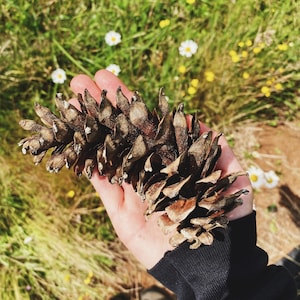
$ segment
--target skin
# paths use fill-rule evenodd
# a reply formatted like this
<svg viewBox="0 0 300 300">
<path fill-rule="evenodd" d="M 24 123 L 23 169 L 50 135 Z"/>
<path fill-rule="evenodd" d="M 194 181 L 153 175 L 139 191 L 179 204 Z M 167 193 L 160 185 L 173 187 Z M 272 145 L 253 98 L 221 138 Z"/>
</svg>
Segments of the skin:
<svg viewBox="0 0 300 300">
<path fill-rule="evenodd" d="M 138 260 L 148 269 L 152 268 L 164 255 L 168 251 L 173 249 L 169 243 L 170 236 L 164 234 L 158 226 L 157 221 L 159 213 L 154 214 L 147 221 L 144 216 L 146 206 L 135 192 L 130 184 L 124 183 L 120 186 L 116 184 L 110 184 L 105 176 L 100 176 L 96 170 L 92 175 L 91 182 L 95 189 L 99 194 L 119 238 Z M 102 89 L 107 90 L 107 97 L 115 106 L 115 94 L 119 85 L 126 97 L 130 99 L 133 94 L 120 79 L 107 70 L 99 70 L 92 79 L 86 75 L 81 74 L 74 77 L 70 84 L 71 89 L 75 94 L 84 92 L 84 89 L 88 89 L 91 94 L 99 102 Z M 250 191 L 248 194 L 242 196 L 243 200 L 243 204 L 232 211 L 228 215 L 229 220 L 234 220 L 250 214 L 253 209 L 253 193 L 248 176 L 240 176 L 227 192 L 231 193 L 244 188 Z M 242 171 L 242 169 L 234 154 L 228 145 L 225 138 L 221 137 L 219 142 L 222 147 L 222 153 L 217 165 L 218 169 L 222 170 L 222 176 L 233 172 Z M 201 122 L 202 131 L 206 131 L 211 130 Z M 76 98 L 69 100 L 78 107 Z"/>
</svg>

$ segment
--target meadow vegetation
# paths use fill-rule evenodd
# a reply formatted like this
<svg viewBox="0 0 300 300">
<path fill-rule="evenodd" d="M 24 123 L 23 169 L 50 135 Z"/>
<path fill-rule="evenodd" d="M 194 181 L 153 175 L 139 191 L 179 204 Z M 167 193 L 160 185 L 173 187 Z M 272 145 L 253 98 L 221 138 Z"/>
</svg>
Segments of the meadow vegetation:
<svg viewBox="0 0 300 300">
<path fill-rule="evenodd" d="M 69 87 L 70 78 L 79 73 L 85 73 L 91 76 L 98 70 L 115 63 L 120 69 L 119 77 L 133 90 L 138 90 L 151 108 L 156 105 L 159 87 L 164 87 L 172 106 L 184 102 L 187 111 L 198 112 L 200 118 L 212 127 L 221 129 L 249 120 L 264 120 L 273 125 L 282 120 L 292 120 L 299 117 L 300 101 L 300 75 L 299 48 L 300 6 L 297 0 L 278 1 L 274 0 L 225 0 L 135 1 L 123 0 L 109 1 L 8 0 L 1 2 L 0 25 L 1 38 L 0 45 L 0 164 L 0 299 L 102 299 L 122 285 L 122 281 L 114 272 L 116 265 L 123 265 L 122 257 L 114 248 L 115 237 L 100 201 L 87 180 L 74 178 L 74 174 L 65 171 L 58 175 L 47 175 L 43 166 L 36 167 L 20 153 L 16 143 L 25 135 L 17 124 L 20 118 L 35 118 L 33 107 L 36 102 L 54 109 L 54 97 L 57 92 L 62 92 L 67 98 L 72 96 Z M 196 52 L 186 57 L 178 51 L 181 43 L 191 39 L 197 46 Z M 63 84 L 52 83 L 51 75 L 58 67 L 66 71 L 67 79 Z M 105 40 L 105 35 L 112 30 L 122 36 L 119 44 L 109 45 Z"/>
</svg>

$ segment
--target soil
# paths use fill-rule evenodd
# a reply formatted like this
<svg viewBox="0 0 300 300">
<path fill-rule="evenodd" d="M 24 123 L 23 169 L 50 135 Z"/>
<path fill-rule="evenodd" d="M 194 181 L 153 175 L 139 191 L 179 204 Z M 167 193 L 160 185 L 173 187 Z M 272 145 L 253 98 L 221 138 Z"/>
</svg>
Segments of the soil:
<svg viewBox="0 0 300 300">
<path fill-rule="evenodd" d="M 279 185 L 272 189 L 263 188 L 259 191 L 255 191 L 254 200 L 257 213 L 257 221 L 258 245 L 266 251 L 269 255 L 269 263 L 275 263 L 285 256 L 294 248 L 300 245 L 300 139 L 300 123 L 286 123 L 273 127 L 262 124 L 250 125 L 237 133 L 241 136 L 234 147 L 235 151 L 238 147 L 243 150 L 243 154 L 239 152 L 239 156 L 244 155 L 239 159 L 243 162 L 245 169 L 251 165 L 255 165 L 259 167 L 264 171 L 274 170 L 280 178 Z M 245 143 L 245 136 L 249 144 Z"/>
<path fill-rule="evenodd" d="M 280 182 L 278 186 L 272 189 L 263 188 L 259 191 L 255 191 L 255 199 L 254 199 L 257 215 L 258 245 L 268 253 L 269 257 L 269 263 L 275 263 L 284 257 L 291 260 L 288 254 L 294 248 L 300 246 L 300 134 L 300 122 L 281 124 L 275 127 L 268 126 L 264 124 L 245 124 L 241 127 L 229 132 L 226 136 L 231 136 L 234 143 L 233 149 L 246 171 L 252 165 L 259 167 L 264 171 L 274 170 L 280 176 Z M 128 278 L 135 278 L 134 288 L 128 281 L 130 288 L 127 290 L 131 296 L 130 299 L 137 299 L 136 296 L 141 287 L 148 287 L 153 284 L 160 285 L 140 267 L 131 265 Z"/>
</svg>

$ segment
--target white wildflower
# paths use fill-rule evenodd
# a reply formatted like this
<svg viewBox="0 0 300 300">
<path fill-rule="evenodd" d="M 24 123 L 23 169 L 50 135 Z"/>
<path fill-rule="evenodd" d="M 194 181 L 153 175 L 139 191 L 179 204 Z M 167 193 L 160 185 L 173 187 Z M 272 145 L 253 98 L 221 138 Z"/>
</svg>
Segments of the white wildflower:
<svg viewBox="0 0 300 300">
<path fill-rule="evenodd" d="M 106 70 L 110 71 L 112 73 L 116 76 L 118 76 L 121 71 L 120 67 L 118 65 L 114 64 L 110 64 L 110 65 L 106 67 Z"/>
<path fill-rule="evenodd" d="M 179 48 L 179 52 L 181 56 L 190 57 L 197 52 L 198 47 L 197 43 L 196 43 L 192 40 L 187 40 L 181 43 Z"/>
<path fill-rule="evenodd" d="M 279 181 L 279 178 L 273 170 L 269 171 L 264 173 L 265 179 L 265 187 L 269 188 L 269 189 L 273 188 L 277 186 Z"/>
<path fill-rule="evenodd" d="M 62 69 L 61 68 L 57 68 L 56 70 L 52 72 L 51 76 L 52 80 L 55 84 L 63 84 L 66 79 L 66 72 Z"/>
<path fill-rule="evenodd" d="M 109 46 L 113 46 L 119 44 L 121 41 L 121 34 L 117 32 L 113 31 L 110 31 L 106 33 L 105 37 L 105 41 Z"/>
<path fill-rule="evenodd" d="M 251 166 L 248 170 L 247 172 L 249 176 L 249 178 L 254 189 L 258 189 L 264 185 L 265 183 L 264 171 L 259 168 L 254 166 Z"/>
<path fill-rule="evenodd" d="M 28 244 L 34 239 L 30 236 L 29 236 L 25 237 L 25 238 L 23 242 L 24 244 Z"/>
</svg>

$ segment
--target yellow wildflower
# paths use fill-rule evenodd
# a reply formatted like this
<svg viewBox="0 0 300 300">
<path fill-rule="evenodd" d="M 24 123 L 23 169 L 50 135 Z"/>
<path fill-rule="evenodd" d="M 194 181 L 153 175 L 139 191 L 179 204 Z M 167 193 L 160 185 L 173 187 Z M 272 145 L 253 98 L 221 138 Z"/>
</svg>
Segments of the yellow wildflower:
<svg viewBox="0 0 300 300">
<path fill-rule="evenodd" d="M 265 48 L 265 43 L 259 43 L 258 45 L 261 49 Z"/>
<path fill-rule="evenodd" d="M 237 56 L 237 52 L 233 50 L 231 50 L 230 49 L 229 54 L 232 58 L 232 56 Z"/>
<path fill-rule="evenodd" d="M 79 296 L 77 300 L 85 300 L 90 299 L 90 297 L 88 293 L 86 293 L 84 294 Z"/>
<path fill-rule="evenodd" d="M 195 95 L 197 91 L 197 89 L 195 87 L 191 86 L 190 86 L 187 91 L 189 95 Z"/>
<path fill-rule="evenodd" d="M 247 58 L 248 56 L 248 51 L 242 51 L 241 55 L 242 55 L 243 58 Z"/>
<path fill-rule="evenodd" d="M 89 271 L 89 272 L 85 280 L 84 279 L 84 283 L 87 285 L 90 284 L 91 280 L 94 275 L 92 271 Z"/>
<path fill-rule="evenodd" d="M 244 47 L 245 43 L 242 41 L 238 43 L 238 45 L 240 48 Z"/>
<path fill-rule="evenodd" d="M 70 275 L 68 272 L 66 275 L 65 273 L 64 279 L 66 282 L 70 282 Z"/>
<path fill-rule="evenodd" d="M 244 79 L 248 79 L 250 76 L 248 72 L 244 72 L 242 76 L 243 76 Z"/>
<path fill-rule="evenodd" d="M 215 78 L 215 74 L 211 71 L 207 71 L 204 73 L 205 79 L 209 82 L 213 82 Z"/>
<path fill-rule="evenodd" d="M 254 49 L 253 47 L 253 52 L 256 54 L 260 53 L 262 49 L 261 47 L 255 47 Z"/>
<path fill-rule="evenodd" d="M 245 43 L 247 47 L 248 45 L 248 47 L 252 46 L 252 42 L 249 38 Z"/>
<path fill-rule="evenodd" d="M 281 67 L 278 69 L 279 73 L 283 73 L 284 72 L 284 68 Z"/>
<path fill-rule="evenodd" d="M 96 212 L 101 213 L 105 211 L 105 208 L 102 206 L 100 206 L 96 208 Z"/>
<path fill-rule="evenodd" d="M 279 91 L 283 89 L 283 87 L 281 83 L 277 83 L 275 86 L 275 88 L 278 92 Z"/>
<path fill-rule="evenodd" d="M 186 3 L 190 4 L 194 4 L 195 2 L 195 0 L 186 0 Z"/>
<path fill-rule="evenodd" d="M 280 44 L 277 46 L 278 50 L 282 51 L 286 51 L 288 48 L 288 44 L 284 43 L 282 44 Z"/>
<path fill-rule="evenodd" d="M 232 58 L 232 62 L 236 63 L 239 62 L 240 58 L 238 55 L 234 55 L 230 58 Z"/>
<path fill-rule="evenodd" d="M 271 81 L 270 79 L 266 81 L 266 85 L 271 86 L 272 86 L 273 83 L 272 80 Z"/>
<path fill-rule="evenodd" d="M 159 22 L 159 26 L 162 28 L 166 27 L 170 25 L 170 20 L 168 19 L 164 19 L 166 20 L 162 20 Z"/>
<path fill-rule="evenodd" d="M 239 56 L 237 52 L 233 50 L 231 50 L 230 52 L 229 50 L 229 55 L 230 55 L 233 62 L 235 63 L 239 61 L 240 60 Z"/>
<path fill-rule="evenodd" d="M 74 198 L 75 194 L 75 191 L 73 190 L 69 190 L 66 195 L 67 197 L 68 198 L 72 198 L 70 199 Z"/>
<path fill-rule="evenodd" d="M 271 94 L 270 88 L 266 86 L 264 86 L 261 88 L 261 92 L 267 97 L 269 97 Z"/>
<path fill-rule="evenodd" d="M 199 80 L 197 79 L 192 79 L 191 82 L 191 86 L 197 88 L 199 85 Z"/>
<path fill-rule="evenodd" d="M 184 74 L 186 71 L 186 67 L 184 65 L 180 65 L 178 68 L 178 72 L 182 74 Z"/>
<path fill-rule="evenodd" d="M 91 279 L 92 278 L 88 277 L 84 280 L 84 284 L 89 285 L 91 281 Z"/>
</svg>

